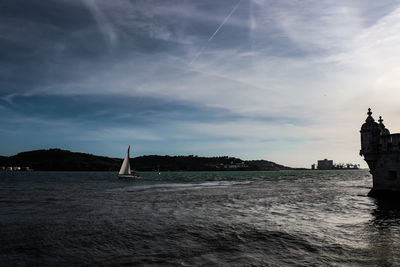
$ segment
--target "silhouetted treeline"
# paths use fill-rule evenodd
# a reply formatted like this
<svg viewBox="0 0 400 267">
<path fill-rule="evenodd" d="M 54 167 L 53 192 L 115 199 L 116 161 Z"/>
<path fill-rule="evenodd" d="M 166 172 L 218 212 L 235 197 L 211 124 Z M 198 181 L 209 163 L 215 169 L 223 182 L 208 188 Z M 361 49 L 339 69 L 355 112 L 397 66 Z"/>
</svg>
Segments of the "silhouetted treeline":
<svg viewBox="0 0 400 267">
<path fill-rule="evenodd" d="M 0 156 L 0 166 L 5 166 L 7 162 L 8 158 L 3 156 Z"/>
<path fill-rule="evenodd" d="M 0 164 L 3 166 L 10 166 L 29 167 L 35 170 L 58 171 L 83 171 L 87 170 L 94 171 L 111 171 L 116 170 L 120 167 L 121 161 L 120 159 L 111 158 L 76 152 L 71 152 L 67 150 L 53 149 L 47 150 L 39 150 L 24 152 L 18 154 L 7 158 L 6 164 Z"/>
<path fill-rule="evenodd" d="M 50 149 L 48 150 L 39 150 L 20 153 L 14 156 L 8 157 L 0 157 L 0 166 L 10 166 L 29 167 L 34 170 L 57 171 L 118 171 L 122 163 L 122 159 L 99 156 L 89 154 L 57 149 Z M 243 170 L 281 170 L 290 168 L 268 161 L 263 160 L 247 161 L 232 157 L 225 156 L 221 157 L 200 157 L 191 155 L 189 156 L 165 156 L 152 155 L 148 156 L 142 156 L 131 159 L 131 164 L 133 168 L 139 171 L 214 171 L 218 170 L 222 171 Z"/>
<path fill-rule="evenodd" d="M 225 171 L 230 170 L 275 170 L 290 169 L 290 168 L 271 162 L 263 160 L 251 161 L 244 161 L 240 159 L 226 156 L 218 157 L 200 157 L 191 155 L 189 156 L 165 156 L 152 155 L 148 156 L 143 156 L 135 158 L 132 163 L 136 170 L 151 171 L 208 171 L 221 170 Z"/>
</svg>

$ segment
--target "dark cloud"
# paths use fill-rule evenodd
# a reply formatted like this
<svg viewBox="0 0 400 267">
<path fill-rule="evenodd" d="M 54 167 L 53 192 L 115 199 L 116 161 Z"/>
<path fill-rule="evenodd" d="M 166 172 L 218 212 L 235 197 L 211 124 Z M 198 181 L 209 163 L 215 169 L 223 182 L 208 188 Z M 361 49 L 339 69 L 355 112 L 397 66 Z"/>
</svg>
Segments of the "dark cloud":
<svg viewBox="0 0 400 267">
<path fill-rule="evenodd" d="M 110 125 L 122 125 L 127 122 L 136 126 L 143 126 L 167 124 L 171 121 L 178 122 L 209 122 L 238 121 L 249 118 L 244 115 L 239 114 L 235 114 L 223 108 L 214 108 L 195 105 L 192 103 L 173 101 L 165 99 L 146 97 L 124 97 L 116 95 L 26 95 L 17 95 L 9 99 L 0 101 L 0 105 L 3 105 L 3 113 L 9 112 L 20 117 L 30 117 L 43 120 L 67 120 L 86 123 L 94 125 L 99 124 L 103 126 Z M 251 116 L 251 119 L 266 123 L 287 123 L 301 125 L 306 125 L 312 122 L 283 116 L 275 117 L 266 115 L 262 116 Z"/>
<path fill-rule="evenodd" d="M 235 117 L 227 111 L 222 109 L 212 108 L 207 108 L 191 105 L 187 103 L 147 97 L 124 97 L 116 95 L 99 95 L 95 96 L 81 95 L 64 96 L 62 95 L 19 95 L 7 100 L 0 101 L 1 105 L 14 114 L 24 117 L 28 117 L 39 118 L 45 120 L 61 120 L 66 119 L 90 123 L 106 125 L 115 124 L 120 124 L 128 121 L 129 124 L 142 125 L 147 125 L 155 123 L 167 123 L 172 120 L 177 121 L 203 121 L 224 120 L 228 118 L 232 119 Z"/>
</svg>

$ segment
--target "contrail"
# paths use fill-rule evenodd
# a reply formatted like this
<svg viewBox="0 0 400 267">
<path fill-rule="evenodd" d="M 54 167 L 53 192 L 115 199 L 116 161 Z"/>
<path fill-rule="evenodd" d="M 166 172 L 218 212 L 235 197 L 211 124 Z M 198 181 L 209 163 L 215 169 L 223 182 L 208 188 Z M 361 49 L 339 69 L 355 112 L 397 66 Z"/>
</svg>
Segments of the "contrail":
<svg viewBox="0 0 400 267">
<path fill-rule="evenodd" d="M 207 45 L 215 36 L 224 25 L 226 23 L 236 10 L 240 4 L 242 0 L 239 0 L 237 4 L 235 5 L 231 11 L 215 31 L 210 37 L 207 42 L 199 51 L 194 58 L 190 61 L 189 65 L 192 65 L 196 59 L 200 56 Z"/>
<path fill-rule="evenodd" d="M 232 10 L 224 20 L 219 26 L 216 30 L 211 36 L 208 40 L 208 42 L 210 42 L 222 27 L 229 19 L 236 10 L 240 4 L 242 0 L 239 0 L 237 4 L 236 4 Z"/>
</svg>

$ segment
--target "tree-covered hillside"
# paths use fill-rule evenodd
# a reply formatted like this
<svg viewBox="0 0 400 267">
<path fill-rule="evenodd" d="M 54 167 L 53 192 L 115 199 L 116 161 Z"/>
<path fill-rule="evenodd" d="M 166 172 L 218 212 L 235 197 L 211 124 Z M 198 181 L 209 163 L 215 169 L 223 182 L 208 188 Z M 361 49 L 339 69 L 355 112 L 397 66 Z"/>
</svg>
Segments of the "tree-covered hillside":
<svg viewBox="0 0 400 267">
<path fill-rule="evenodd" d="M 58 149 L 50 149 L 46 150 L 39 150 L 24 152 L 18 154 L 10 157 L 0 157 L 0 166 L 10 166 L 29 167 L 34 170 L 57 171 L 118 171 L 122 163 L 122 159 L 112 158 Z M 189 156 L 165 156 L 151 155 L 149 156 L 142 156 L 131 159 L 131 164 L 133 168 L 139 171 L 211 171 L 218 170 L 222 171 L 231 170 L 281 170 L 290 168 L 266 160 L 246 161 L 232 157 L 225 156 L 221 157 L 200 157 L 191 155 Z"/>
</svg>

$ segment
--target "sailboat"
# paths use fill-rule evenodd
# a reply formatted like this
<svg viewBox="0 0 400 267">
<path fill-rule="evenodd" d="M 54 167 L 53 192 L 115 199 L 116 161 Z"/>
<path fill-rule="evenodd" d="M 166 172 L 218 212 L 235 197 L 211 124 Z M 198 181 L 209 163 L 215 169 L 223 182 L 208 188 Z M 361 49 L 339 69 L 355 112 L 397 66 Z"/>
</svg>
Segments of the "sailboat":
<svg viewBox="0 0 400 267">
<path fill-rule="evenodd" d="M 131 170 L 129 159 L 130 146 L 128 146 L 128 149 L 122 164 L 118 175 L 119 178 L 128 179 L 138 179 L 139 177 L 139 175 L 135 172 Z"/>
</svg>

